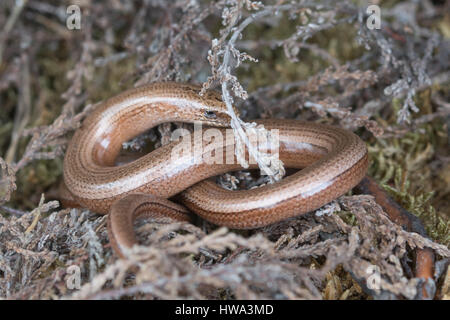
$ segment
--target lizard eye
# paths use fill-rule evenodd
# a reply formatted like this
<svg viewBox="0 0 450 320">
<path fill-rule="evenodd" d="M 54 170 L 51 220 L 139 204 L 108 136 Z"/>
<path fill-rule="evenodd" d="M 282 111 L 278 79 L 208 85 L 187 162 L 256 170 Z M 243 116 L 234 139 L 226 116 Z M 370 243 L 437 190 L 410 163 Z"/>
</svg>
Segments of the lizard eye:
<svg viewBox="0 0 450 320">
<path fill-rule="evenodd" d="M 205 117 L 209 119 L 215 119 L 217 116 L 215 112 L 214 111 L 206 110 L 204 113 Z"/>
</svg>

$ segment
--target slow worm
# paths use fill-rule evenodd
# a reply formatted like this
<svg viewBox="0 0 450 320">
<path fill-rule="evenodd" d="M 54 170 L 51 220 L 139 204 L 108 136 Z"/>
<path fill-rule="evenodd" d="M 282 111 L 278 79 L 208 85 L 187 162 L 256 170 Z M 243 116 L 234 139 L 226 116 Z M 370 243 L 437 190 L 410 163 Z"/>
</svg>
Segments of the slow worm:
<svg viewBox="0 0 450 320">
<path fill-rule="evenodd" d="M 267 129 L 279 129 L 279 156 L 286 167 L 302 169 L 276 183 L 249 190 L 232 191 L 223 189 L 208 178 L 242 168 L 234 157 L 231 163 L 225 159 L 227 148 L 234 146 L 234 141 L 212 140 L 207 142 L 202 135 L 190 137 L 191 146 L 202 145 L 201 152 L 194 152 L 182 157 L 173 157 L 173 151 L 181 142 L 173 141 L 130 163 L 115 166 L 115 160 L 122 147 L 122 143 L 159 124 L 167 122 L 179 122 L 200 123 L 206 126 L 219 127 L 223 136 L 231 121 L 220 95 L 212 90 L 200 97 L 200 86 L 167 82 L 152 84 L 126 91 L 100 104 L 75 133 L 68 147 L 64 161 L 64 181 L 61 197 L 66 204 L 83 206 L 102 214 L 110 213 L 108 217 L 109 236 L 114 250 L 121 256 L 136 243 L 133 222 L 142 215 L 157 217 L 167 216 L 177 220 L 189 220 L 189 211 L 193 212 L 212 223 L 238 229 L 258 228 L 317 209 L 349 191 L 365 177 L 368 166 L 368 157 L 366 145 L 361 139 L 350 131 L 327 125 L 291 120 L 257 120 Z M 223 153 L 223 165 L 204 161 L 211 151 Z M 176 195 L 184 206 L 166 200 Z M 425 274 L 429 275 L 430 269 L 428 265 Z"/>
<path fill-rule="evenodd" d="M 202 159 L 216 149 L 223 149 L 223 156 L 234 141 L 205 141 L 202 135 L 192 137 L 192 145 L 203 145 L 202 152 L 193 152 L 181 159 L 172 155 L 172 150 L 180 143 L 174 141 L 130 163 L 115 166 L 114 162 L 124 142 L 150 128 L 165 122 L 201 122 L 204 126 L 227 127 L 230 122 L 225 105 L 218 94 L 212 91 L 203 96 L 199 96 L 200 87 L 175 83 L 158 83 L 127 91 L 104 102 L 87 118 L 70 142 L 64 161 L 64 184 L 75 202 L 96 212 L 108 214 L 113 203 L 131 194 L 148 194 L 166 199 L 180 193 L 181 202 L 189 209 L 205 219 L 219 225 L 242 229 L 257 228 L 316 209 L 350 190 L 365 176 L 368 165 L 367 149 L 364 142 L 356 135 L 343 129 L 325 125 L 292 120 L 260 120 L 266 129 L 279 129 L 279 156 L 287 168 L 304 168 L 304 169 L 273 184 L 254 189 L 235 192 L 223 189 L 207 178 L 242 168 L 235 158 L 230 164 L 208 163 Z M 138 213 L 148 212 L 142 202 L 159 211 L 179 210 L 179 206 L 170 206 L 166 200 L 157 200 L 153 197 L 135 196 L 126 199 L 127 207 L 138 210 L 113 210 L 110 216 L 112 236 L 120 249 L 133 243 L 121 240 L 130 238 L 132 222 Z"/>
</svg>

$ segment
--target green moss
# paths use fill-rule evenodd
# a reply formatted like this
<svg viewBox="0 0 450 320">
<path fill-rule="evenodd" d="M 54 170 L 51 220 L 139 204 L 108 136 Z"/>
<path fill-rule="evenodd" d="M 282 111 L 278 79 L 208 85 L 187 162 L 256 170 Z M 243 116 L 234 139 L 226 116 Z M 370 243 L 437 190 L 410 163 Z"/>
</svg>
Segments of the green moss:
<svg viewBox="0 0 450 320">
<path fill-rule="evenodd" d="M 283 49 L 279 47 L 273 48 L 265 44 L 261 44 L 257 49 L 248 52 L 260 61 L 257 63 L 249 63 L 244 67 L 237 69 L 238 77 L 246 84 L 249 91 L 254 90 L 259 87 L 279 83 L 303 80 L 313 75 L 330 66 L 330 62 L 320 57 L 313 53 L 308 49 L 300 49 L 299 53 L 297 57 L 300 62 L 294 63 L 288 60 L 285 55 Z M 356 30 L 354 26 L 349 24 L 342 24 L 331 29 L 320 32 L 311 38 L 308 42 L 313 44 L 327 52 L 336 59 L 341 62 L 352 60 L 358 58 L 363 54 L 365 49 L 356 42 Z M 291 36 L 295 30 L 294 26 L 300 23 L 301 18 L 291 19 L 285 14 L 280 20 L 280 25 L 274 28 L 261 24 L 251 24 L 244 32 L 244 39 L 249 40 L 284 40 Z"/>
<path fill-rule="evenodd" d="M 429 236 L 436 241 L 448 246 L 450 245 L 450 219 L 443 215 L 437 213 L 433 206 L 431 205 L 431 201 L 435 195 L 435 191 L 425 192 L 413 192 L 412 190 L 411 181 L 407 178 L 407 174 L 403 169 L 399 168 L 395 171 L 394 182 L 394 187 L 383 183 L 383 186 L 405 209 L 419 217 L 423 222 Z"/>
<path fill-rule="evenodd" d="M 436 184 L 440 178 L 434 179 L 434 174 L 430 167 L 430 163 L 435 159 L 436 151 L 441 143 L 446 143 L 444 126 L 438 122 L 424 125 L 418 129 L 399 138 L 379 139 L 368 147 L 372 162 L 368 173 L 375 177 L 392 196 L 407 210 L 421 218 L 431 238 L 445 245 L 450 245 L 450 221 L 445 212 L 436 212 L 433 203 L 436 193 Z"/>
<path fill-rule="evenodd" d="M 355 215 L 350 212 L 346 211 L 340 211 L 336 213 L 343 221 L 351 226 L 357 226 L 358 222 Z"/>
</svg>

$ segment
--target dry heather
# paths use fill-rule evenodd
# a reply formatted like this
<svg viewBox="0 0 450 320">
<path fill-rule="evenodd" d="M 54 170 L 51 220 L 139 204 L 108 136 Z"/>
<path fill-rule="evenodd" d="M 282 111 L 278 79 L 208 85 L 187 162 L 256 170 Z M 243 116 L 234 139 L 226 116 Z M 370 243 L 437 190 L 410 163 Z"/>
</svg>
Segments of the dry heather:
<svg viewBox="0 0 450 320">
<path fill-rule="evenodd" d="M 123 298 L 298 299 L 412 299 L 420 297 L 422 280 L 413 277 L 412 262 L 415 248 L 431 247 L 436 255 L 435 282 L 428 287 L 440 299 L 450 298 L 450 222 L 450 138 L 450 1 L 375 1 L 381 6 L 381 30 L 370 30 L 367 26 L 367 4 L 363 1 L 321 1 L 175 0 L 110 1 L 106 7 L 101 1 L 81 0 L 1 0 L 0 7 L 0 298 L 21 299 Z M 242 120 L 271 117 L 303 119 L 339 125 L 354 131 L 367 142 L 371 159 L 370 173 L 407 209 L 423 220 L 431 239 L 407 232 L 391 222 L 370 195 L 346 195 L 317 211 L 263 229 L 243 232 L 221 228 L 199 220 L 194 224 L 147 221 L 137 226 L 142 243 L 128 260 L 118 260 L 112 253 L 106 233 L 105 217 L 80 209 L 61 209 L 57 200 L 58 182 L 61 178 L 63 153 L 70 136 L 96 103 L 132 86 L 165 79 L 203 84 L 204 88 L 218 88 L 229 107 L 233 104 L 240 108 Z M 139 149 L 149 140 L 166 140 L 171 126 L 164 125 L 126 144 Z M 81 30 L 68 30 L 66 7 L 76 3 L 81 9 Z M 251 184 L 264 183 L 243 172 L 221 178 L 224 185 L 244 180 Z M 373 264 L 381 275 L 380 290 L 369 289 L 366 285 Z M 241 139 L 248 124 L 234 115 L 233 128 Z M 78 269 L 81 278 L 79 290 L 74 277 Z"/>
</svg>

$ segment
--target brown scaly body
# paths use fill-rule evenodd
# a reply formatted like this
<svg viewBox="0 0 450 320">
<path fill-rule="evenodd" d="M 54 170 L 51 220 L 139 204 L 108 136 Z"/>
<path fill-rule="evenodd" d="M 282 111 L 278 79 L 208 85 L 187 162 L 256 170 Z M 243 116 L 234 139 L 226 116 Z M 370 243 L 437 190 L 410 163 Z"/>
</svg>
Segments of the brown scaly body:
<svg viewBox="0 0 450 320">
<path fill-rule="evenodd" d="M 205 125 L 221 128 L 222 136 L 226 137 L 225 128 L 229 126 L 230 118 L 219 94 L 210 91 L 199 97 L 200 86 L 174 83 L 157 83 L 127 91 L 104 102 L 86 120 L 70 142 L 64 161 L 64 197 L 67 204 L 77 203 L 99 213 L 110 214 L 108 218 L 109 232 L 114 249 L 120 255 L 135 243 L 133 223 L 137 217 L 144 215 L 157 217 L 168 216 L 177 220 L 188 220 L 187 210 L 165 199 L 179 194 L 183 204 L 193 212 L 213 223 L 233 228 L 246 229 L 261 227 L 317 209 L 355 187 L 366 175 L 368 164 L 367 150 L 364 142 L 350 131 L 331 126 L 292 120 L 256 120 L 267 129 L 279 129 L 280 144 L 279 156 L 287 168 L 302 168 L 302 170 L 276 183 L 251 190 L 230 191 L 221 188 L 207 178 L 230 171 L 242 169 L 235 157 L 231 164 L 226 164 L 225 155 L 229 147 L 233 147 L 235 139 L 206 143 L 201 135 L 190 139 L 192 148 L 199 143 L 203 151 L 181 159 L 172 156 L 172 151 L 180 142 L 172 142 L 128 164 L 114 166 L 114 161 L 120 150 L 122 143 L 152 127 L 165 122 L 199 122 Z M 209 164 L 201 160 L 213 150 L 222 150 L 224 157 L 223 164 Z M 389 203 L 381 195 L 378 199 L 395 221 L 396 213 L 395 208 L 390 212 Z M 421 275 L 430 275 L 430 266 L 418 265 Z"/>
</svg>

